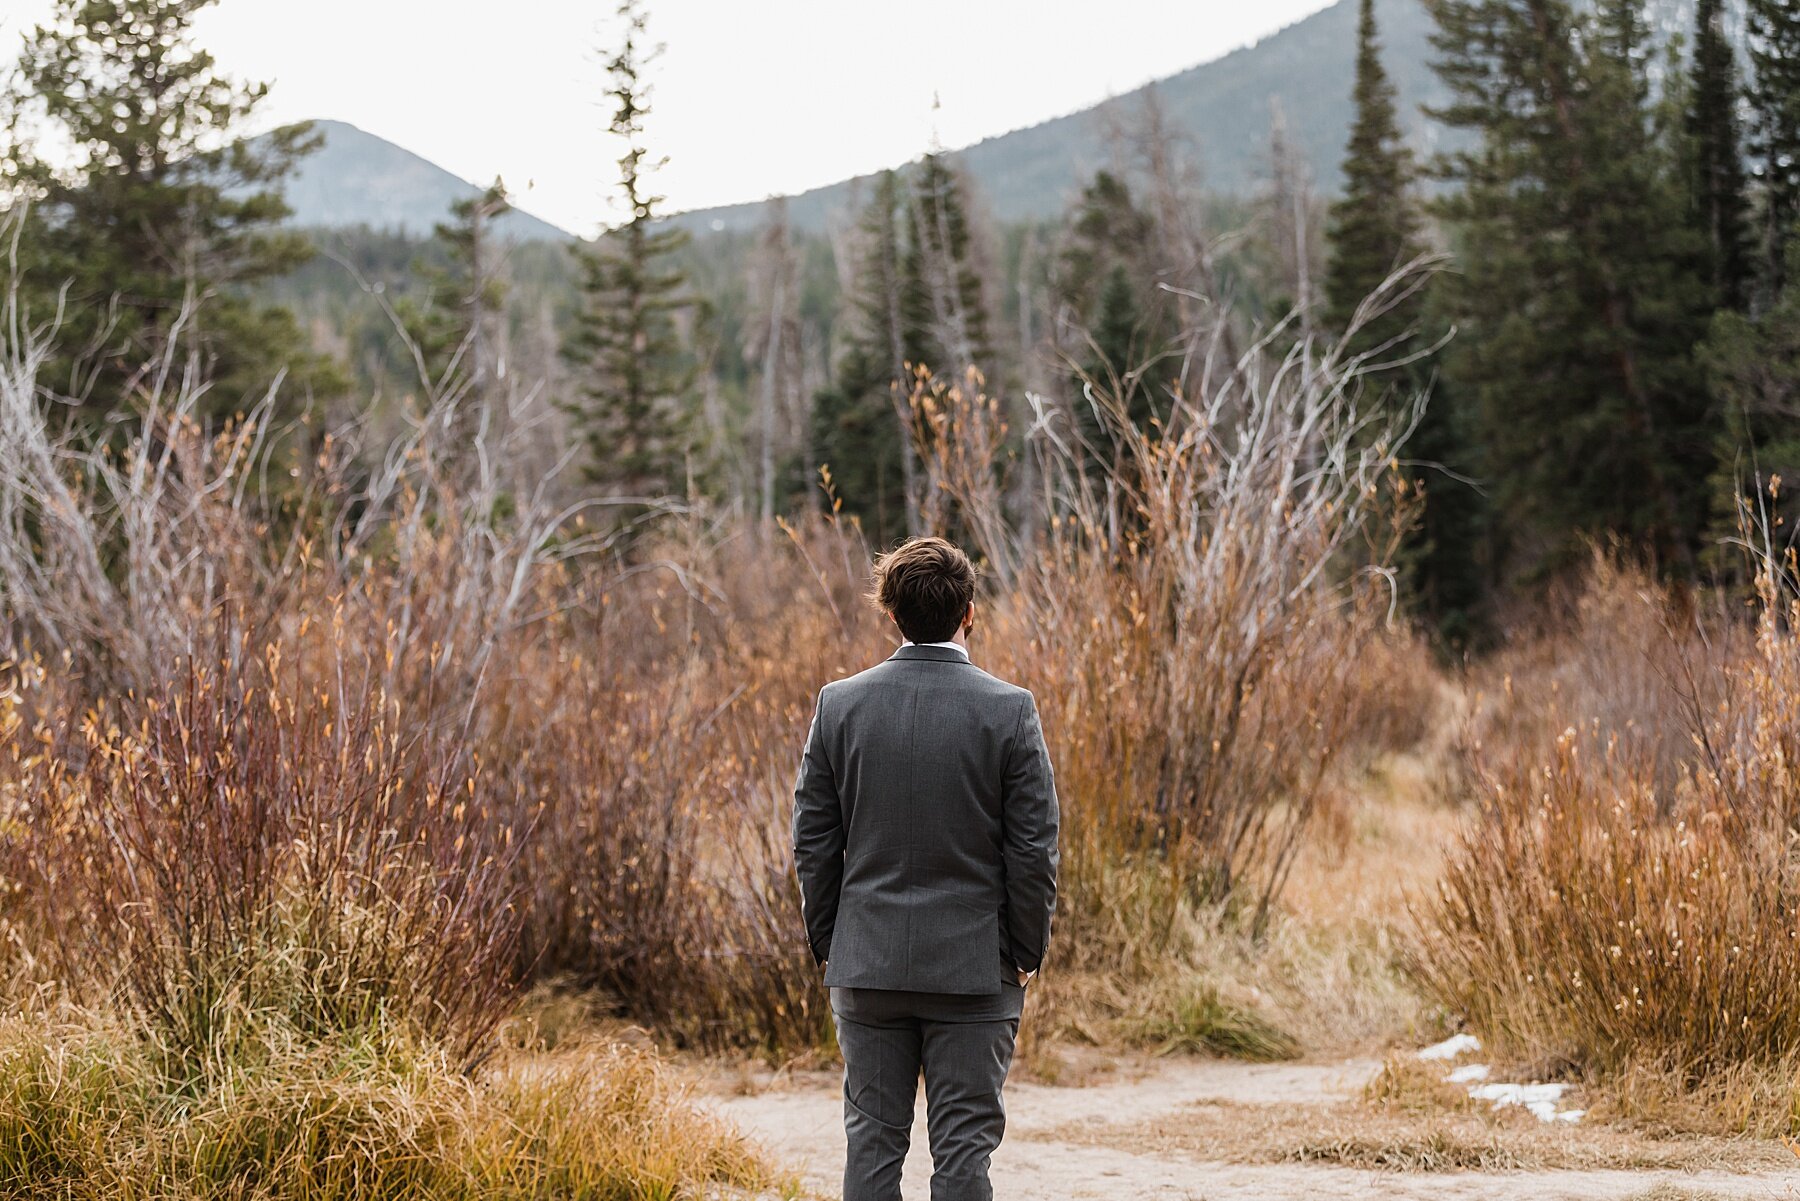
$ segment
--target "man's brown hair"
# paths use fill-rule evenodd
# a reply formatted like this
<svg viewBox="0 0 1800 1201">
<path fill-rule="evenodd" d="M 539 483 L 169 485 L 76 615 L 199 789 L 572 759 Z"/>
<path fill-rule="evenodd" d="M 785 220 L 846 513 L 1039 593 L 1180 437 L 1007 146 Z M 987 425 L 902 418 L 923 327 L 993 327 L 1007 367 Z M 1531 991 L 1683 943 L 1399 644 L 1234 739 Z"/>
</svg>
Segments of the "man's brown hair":
<svg viewBox="0 0 1800 1201">
<path fill-rule="evenodd" d="M 893 616 L 905 638 L 915 643 L 951 641 L 963 622 L 974 596 L 976 569 L 966 554 L 952 543 L 939 537 L 916 537 L 876 559 L 874 566 L 875 588 L 871 596 L 882 609 Z"/>
</svg>

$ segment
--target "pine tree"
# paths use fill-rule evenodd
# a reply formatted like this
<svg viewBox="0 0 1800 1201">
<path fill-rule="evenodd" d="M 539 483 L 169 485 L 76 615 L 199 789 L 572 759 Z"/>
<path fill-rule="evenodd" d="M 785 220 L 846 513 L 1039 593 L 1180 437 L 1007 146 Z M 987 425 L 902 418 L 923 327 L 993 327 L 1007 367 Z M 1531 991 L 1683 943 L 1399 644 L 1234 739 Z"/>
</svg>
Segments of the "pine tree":
<svg viewBox="0 0 1800 1201">
<path fill-rule="evenodd" d="M 1800 354 L 1800 285 L 1790 283 L 1765 310 L 1755 315 L 1727 310 L 1717 314 L 1702 353 L 1708 376 L 1723 413 L 1725 429 L 1720 467 L 1716 479 L 1715 522 L 1721 536 L 1737 532 L 1739 502 L 1768 505 L 1771 480 L 1800 480 Z M 1782 534 L 1790 537 L 1800 519 L 1800 492 L 1785 486 L 1777 497 Z M 1800 241 L 1789 243 L 1788 278 L 1800 278 Z"/>
<path fill-rule="evenodd" d="M 622 0 L 617 11 L 623 30 L 620 46 L 607 65 L 611 133 L 626 145 L 619 163 L 618 195 L 626 214 L 624 222 L 592 244 L 574 248 L 581 273 L 583 305 L 564 353 L 582 382 L 582 400 L 569 406 L 589 449 L 589 480 L 640 497 L 664 497 L 682 492 L 686 484 L 686 396 L 695 373 L 682 344 L 676 316 L 691 306 L 683 273 L 669 264 L 670 257 L 687 243 L 685 231 L 660 225 L 661 197 L 651 192 L 648 176 L 655 166 L 644 144 L 644 122 L 649 112 L 645 70 L 659 49 L 645 45 L 648 17 L 642 0 Z"/>
<path fill-rule="evenodd" d="M 1382 64 L 1373 0 L 1361 0 L 1357 60 L 1353 98 L 1355 116 L 1343 168 L 1344 191 L 1330 209 L 1330 254 L 1325 276 L 1326 322 L 1333 330 L 1348 330 L 1360 305 L 1396 270 L 1422 253 L 1418 206 L 1413 194 L 1414 165 L 1396 116 L 1395 91 Z M 1422 298 L 1416 294 L 1368 326 L 1359 336 L 1358 348 L 1370 348 L 1394 341 L 1416 326 Z"/>
<path fill-rule="evenodd" d="M 896 172 L 887 172 L 878 180 L 872 200 L 862 216 L 849 332 L 833 366 L 833 384 L 815 396 L 811 440 L 817 463 L 830 472 L 834 494 L 843 512 L 858 519 L 876 546 L 887 546 L 920 528 L 915 480 L 918 471 L 902 389 L 909 364 L 924 359 L 921 331 L 908 324 L 904 309 L 903 249 L 900 231 L 906 184 Z"/>
<path fill-rule="evenodd" d="M 1325 322 L 1334 333 L 1348 332 L 1365 300 L 1384 286 L 1393 273 L 1424 253 L 1423 219 L 1416 193 L 1416 167 L 1397 118 L 1394 89 L 1383 66 L 1373 0 L 1362 0 L 1353 101 L 1355 115 L 1343 165 L 1344 192 L 1330 209 L 1329 252 L 1325 275 Z M 1409 472 L 1411 485 L 1424 487 L 1425 503 L 1421 519 L 1399 551 L 1408 598 L 1454 643 L 1466 642 L 1481 590 L 1474 554 L 1482 501 L 1466 480 L 1469 465 L 1453 388 L 1437 387 L 1404 453 L 1418 467 Z M 1385 310 L 1359 328 L 1349 348 L 1356 353 L 1387 352 L 1397 359 L 1426 349 L 1438 332 L 1427 318 L 1427 292 L 1420 290 L 1391 299 Z M 1435 358 L 1369 377 L 1368 385 L 1403 403 L 1432 388 L 1440 365 Z"/>
<path fill-rule="evenodd" d="M 1115 265 L 1124 264 L 1132 271 L 1153 279 L 1155 254 L 1153 244 L 1157 231 L 1151 217 L 1137 205 L 1126 182 L 1109 171 L 1100 170 L 1084 189 L 1069 224 L 1067 239 L 1058 258 L 1055 284 L 1057 300 L 1082 314 L 1090 312 Z"/>
<path fill-rule="evenodd" d="M 811 441 L 819 465 L 829 469 L 840 509 L 860 520 L 879 546 L 922 529 L 922 480 L 909 395 L 919 369 L 959 385 L 968 368 L 987 369 L 993 356 L 987 307 L 963 179 L 943 157 L 933 152 L 908 174 L 888 172 L 878 180 L 873 198 L 860 223 L 854 281 L 854 318 L 833 366 L 833 383 L 815 395 Z"/>
<path fill-rule="evenodd" d="M 1751 277 L 1745 173 L 1737 107 L 1739 96 L 1735 50 L 1725 29 L 1722 0 L 1698 0 L 1687 125 L 1692 160 L 1690 185 L 1695 218 L 1709 246 L 1707 275 L 1720 305 L 1735 309 L 1746 304 Z"/>
<path fill-rule="evenodd" d="M 1411 485 L 1423 491 L 1423 510 L 1400 550 L 1400 565 L 1413 610 L 1427 620 L 1446 646 L 1460 652 L 1482 638 L 1487 591 L 1482 570 L 1482 548 L 1492 515 L 1486 501 L 1472 481 L 1477 462 L 1464 397 L 1439 376 L 1429 381 L 1431 391 L 1426 409 L 1404 450 Z M 1440 324 L 1427 315 L 1428 328 Z"/>
<path fill-rule="evenodd" d="M 508 285 L 502 275 L 494 223 L 511 209 L 503 182 L 498 180 L 481 194 L 452 203 L 451 221 L 434 226 L 434 239 L 443 257 L 443 264 L 420 262 L 415 268 L 423 286 L 423 296 L 397 306 L 408 335 L 417 350 L 424 380 L 435 397 L 468 392 L 461 408 L 471 412 L 490 396 L 498 369 L 499 340 L 498 319 L 504 308 Z"/>
<path fill-rule="evenodd" d="M 1076 343 L 1064 352 L 1075 366 L 1072 391 L 1074 422 L 1085 443 L 1107 462 L 1117 463 L 1121 447 L 1117 429 L 1097 413 L 1082 391 L 1089 379 L 1123 406 L 1125 418 L 1142 431 L 1150 432 L 1178 366 L 1167 351 L 1176 334 L 1170 309 L 1157 287 L 1158 233 L 1154 220 L 1137 206 L 1126 182 L 1104 169 L 1084 189 L 1056 267 L 1055 293 L 1064 324 L 1076 327 L 1063 337 Z"/>
<path fill-rule="evenodd" d="M 1120 262 L 1109 271 L 1094 306 L 1094 315 L 1074 401 L 1077 428 L 1085 444 L 1116 472 L 1124 468 L 1125 438 L 1116 424 L 1120 417 L 1140 431 L 1154 435 L 1156 412 L 1151 385 L 1141 375 L 1154 367 L 1155 348 L 1146 345 L 1144 318 L 1139 303 L 1138 289 L 1128 268 Z M 1086 399 L 1080 384 L 1089 381 L 1102 393 L 1092 404 Z M 1122 404 L 1122 412 L 1100 413 L 1094 403 Z M 1093 461 L 1091 467 L 1097 471 L 1103 463 Z"/>
<path fill-rule="evenodd" d="M 1765 198 L 1765 246 L 1770 292 L 1778 291 L 1786 278 L 1786 246 L 1800 220 L 1800 9 L 1790 0 L 1745 0 L 1752 72 L 1748 95 L 1752 112 L 1750 149 L 1757 158 L 1756 174 L 1763 186 Z"/>
<path fill-rule="evenodd" d="M 1506 523 L 1514 567 L 1530 575 L 1571 563 L 1587 536 L 1609 532 L 1635 540 L 1671 570 L 1689 568 L 1705 514 L 1704 484 L 1713 429 L 1693 354 L 1709 301 L 1672 133 L 1652 120 L 1645 36 L 1635 0 L 1605 0 L 1579 20 L 1565 0 L 1436 0 L 1438 70 L 1453 98 L 1439 117 L 1479 138 L 1472 148 L 1445 155 L 1440 169 L 1462 187 L 1442 207 L 1458 238 L 1461 267 L 1451 308 L 1460 331 L 1447 362 L 1452 383 L 1471 403 L 1499 518 Z"/>
<path fill-rule="evenodd" d="M 291 381 L 285 395 L 342 387 L 335 370 L 307 350 L 292 315 L 249 300 L 245 287 L 290 271 L 312 253 L 304 238 L 279 227 L 289 213 L 278 189 L 297 159 L 318 144 L 306 125 L 290 126 L 251 142 L 237 135 L 266 95 L 266 86 L 227 78 L 193 38 L 193 22 L 213 0 L 56 0 L 51 18 L 27 34 L 17 69 L 20 92 L 10 97 L 11 142 L 0 180 L 10 194 L 34 204 L 26 267 L 28 290 L 43 317 L 63 299 L 58 355 L 40 381 L 73 399 L 96 422 L 133 399 L 161 358 L 195 359 L 211 384 L 209 412 L 222 415 L 251 406 L 285 369 Z M 25 131 L 33 129 L 72 157 L 64 169 L 40 156 Z"/>
</svg>

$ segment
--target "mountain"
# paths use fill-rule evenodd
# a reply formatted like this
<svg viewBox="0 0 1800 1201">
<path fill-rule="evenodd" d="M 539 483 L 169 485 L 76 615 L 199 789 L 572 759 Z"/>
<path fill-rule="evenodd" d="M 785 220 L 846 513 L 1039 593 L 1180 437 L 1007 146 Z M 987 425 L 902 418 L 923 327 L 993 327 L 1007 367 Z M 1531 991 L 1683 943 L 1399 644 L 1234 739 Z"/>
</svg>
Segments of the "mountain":
<svg viewBox="0 0 1800 1201">
<path fill-rule="evenodd" d="M 484 189 L 451 173 L 416 154 L 347 123 L 319 119 L 312 128 L 324 138 L 320 149 L 300 160 L 285 186 L 286 203 L 294 210 L 292 224 L 324 228 L 358 226 L 419 236 L 429 235 L 435 224 L 448 220 L 451 202 L 481 194 Z M 496 222 L 502 234 L 518 241 L 567 240 L 573 235 L 531 214 L 515 209 Z"/>
<path fill-rule="evenodd" d="M 1243 195 L 1254 190 L 1268 163 L 1273 106 L 1279 105 L 1290 142 L 1321 187 L 1334 190 L 1348 132 L 1355 48 L 1356 0 L 1340 2 L 1241 49 L 1083 110 L 977 143 L 954 154 L 974 180 L 990 212 L 1003 222 L 1060 215 L 1095 171 L 1113 161 L 1114 130 L 1129 131 L 1147 93 L 1154 88 L 1170 128 L 1194 139 L 1204 183 L 1212 191 Z M 1420 0 L 1376 0 L 1386 62 L 1412 130 L 1422 147 L 1430 144 L 1433 132 L 1417 110 L 1420 103 L 1442 101 L 1443 93 L 1429 66 L 1431 20 Z M 852 192 L 866 177 L 808 191 L 790 199 L 788 217 L 796 225 L 817 228 L 849 204 Z M 734 205 L 682 214 L 682 222 L 696 228 L 743 228 L 763 221 L 762 203 Z"/>
<path fill-rule="evenodd" d="M 1351 115 L 1357 0 L 1340 1 L 1246 47 L 1081 111 L 988 139 L 953 153 L 973 179 L 989 212 L 1003 222 L 1047 218 L 1063 213 L 1095 170 L 1110 165 L 1138 118 L 1145 95 L 1154 88 L 1170 127 L 1193 141 L 1205 186 L 1214 193 L 1248 195 L 1267 173 L 1272 115 L 1279 108 L 1289 141 L 1322 191 L 1336 191 Z M 411 152 L 345 122 L 317 121 L 323 148 L 302 160 L 286 188 L 296 224 L 318 227 L 366 226 L 422 236 L 447 217 L 451 201 L 478 194 L 479 188 Z M 1403 118 L 1417 149 L 1425 155 L 1437 148 L 1445 132 L 1420 111 L 1447 98 L 1432 69 L 1431 20 L 1423 0 L 1375 0 L 1386 65 L 1398 91 Z M 806 191 L 789 200 L 789 221 L 815 232 L 855 204 L 871 176 Z M 681 213 L 673 220 L 697 231 L 757 228 L 765 220 L 765 204 L 759 201 Z M 1690 32 L 1695 0 L 1647 0 L 1650 26 L 1664 39 Z M 502 220 L 502 229 L 518 241 L 567 240 L 572 234 L 516 209 Z M 1728 0 L 1728 18 L 1741 41 L 1743 0 Z"/>
<path fill-rule="evenodd" d="M 979 142 L 955 153 L 994 217 L 1004 222 L 1051 217 L 1064 212 L 1094 171 L 1112 163 L 1119 130 L 1128 134 L 1146 93 L 1154 88 L 1170 127 L 1194 140 L 1205 186 L 1217 193 L 1248 195 L 1267 172 L 1272 114 L 1278 105 L 1288 139 L 1321 190 L 1336 191 L 1349 130 L 1357 16 L 1357 0 L 1342 0 L 1251 45 L 1079 112 Z M 1431 66 L 1433 22 L 1422 0 L 1375 0 L 1384 61 L 1398 93 L 1402 115 L 1418 151 L 1429 155 L 1446 132 L 1422 114 L 1420 107 L 1441 104 L 1447 97 Z M 853 204 L 872 176 L 807 191 L 789 199 L 788 219 L 797 226 L 818 229 Z M 695 230 L 754 228 L 765 219 L 764 204 L 756 202 L 692 211 L 677 219 Z M 1652 28 L 1664 38 L 1691 30 L 1694 0 L 1650 0 L 1646 7 Z M 1742 0 L 1732 0 L 1727 11 L 1741 39 Z"/>
</svg>

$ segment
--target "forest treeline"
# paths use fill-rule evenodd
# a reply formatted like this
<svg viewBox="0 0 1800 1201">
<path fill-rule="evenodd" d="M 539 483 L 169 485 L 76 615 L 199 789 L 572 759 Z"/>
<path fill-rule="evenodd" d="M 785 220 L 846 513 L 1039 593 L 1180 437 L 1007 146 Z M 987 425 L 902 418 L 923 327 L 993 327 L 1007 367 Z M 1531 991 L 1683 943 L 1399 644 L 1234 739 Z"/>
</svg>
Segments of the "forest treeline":
<svg viewBox="0 0 1800 1201">
<path fill-rule="evenodd" d="M 508 201 L 503 183 L 455 207 L 429 241 L 365 230 L 299 231 L 286 226 L 281 181 L 316 140 L 303 125 L 247 142 L 239 136 L 267 89 L 239 81 L 194 41 L 193 19 L 211 0 L 58 0 L 53 17 L 27 34 L 8 84 L 4 182 L 22 291 L 31 320 L 58 324 L 41 400 L 97 438 L 142 414 L 163 372 L 204 378 L 209 421 L 271 404 L 290 418 L 297 447 L 346 416 L 393 424 L 422 402 L 459 396 L 533 429 L 521 452 L 580 465 L 563 487 L 619 516 L 698 508 L 766 518 L 835 507 L 883 545 L 930 523 L 918 398 L 937 386 L 984 390 L 1006 426 L 990 467 L 1020 529 L 1049 516 L 1033 462 L 1048 439 L 1076 446 L 1101 469 L 1121 456 L 1113 410 L 1153 437 L 1218 357 L 1354 328 L 1363 410 L 1400 409 L 1430 395 L 1395 468 L 1413 525 L 1400 560 L 1413 608 L 1455 643 L 1473 638 L 1497 602 L 1581 563 L 1591 542 L 1614 540 L 1676 579 L 1731 570 L 1718 548 L 1749 505 L 1786 509 L 1774 483 L 1800 469 L 1800 260 L 1800 12 L 1780 0 L 1747 0 L 1742 56 L 1720 0 L 1699 0 L 1689 36 L 1659 45 L 1637 0 L 1431 0 L 1445 151 L 1419 155 L 1385 70 L 1373 3 L 1361 0 L 1353 122 L 1336 199 L 1316 194 L 1273 109 L 1264 186 L 1252 197 L 1213 195 L 1204 179 L 1205 133 L 1173 129 L 1153 98 L 1109 135 L 1114 154 L 1056 222 L 996 225 L 951 153 L 936 150 L 878 179 L 822 234 L 790 227 L 777 200 L 760 234 L 688 234 L 668 219 L 645 126 L 654 47 L 643 0 L 625 0 L 601 81 L 621 155 L 615 225 L 593 243 L 507 245 L 491 228 Z M 1425 269 L 1366 322 L 1357 309 L 1408 264 Z"/>
</svg>

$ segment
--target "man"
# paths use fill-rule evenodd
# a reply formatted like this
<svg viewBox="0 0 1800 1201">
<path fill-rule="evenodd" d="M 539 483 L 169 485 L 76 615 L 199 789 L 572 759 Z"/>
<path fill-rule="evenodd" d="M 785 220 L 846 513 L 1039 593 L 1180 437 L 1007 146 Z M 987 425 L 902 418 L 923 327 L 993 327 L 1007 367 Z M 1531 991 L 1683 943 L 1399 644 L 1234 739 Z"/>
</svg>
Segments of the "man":
<svg viewBox="0 0 1800 1201">
<path fill-rule="evenodd" d="M 793 832 L 805 923 L 815 959 L 824 967 L 845 1067 L 846 1201 L 896 1201 L 909 1142 L 917 1083 L 923 1070 L 933 1166 L 931 1201 L 989 1201 L 989 1161 L 1005 1129 L 1001 1092 L 1012 1058 L 1025 989 L 1045 956 L 1056 890 L 1058 814 L 1052 772 L 1033 696 L 974 667 L 967 648 L 974 621 L 975 570 L 963 551 L 941 538 L 914 538 L 876 561 L 874 599 L 896 624 L 905 642 L 885 663 L 822 688 L 796 781 Z"/>
</svg>

